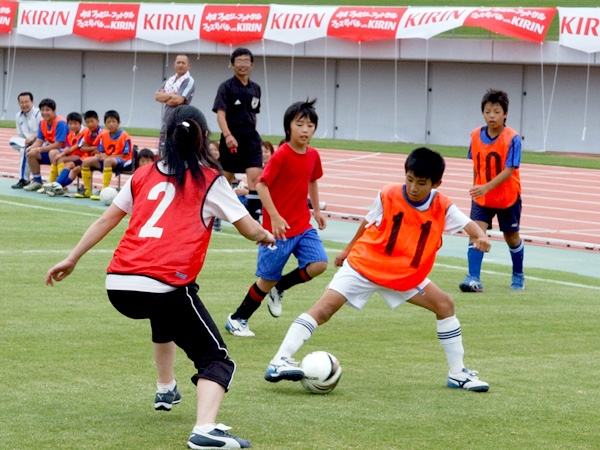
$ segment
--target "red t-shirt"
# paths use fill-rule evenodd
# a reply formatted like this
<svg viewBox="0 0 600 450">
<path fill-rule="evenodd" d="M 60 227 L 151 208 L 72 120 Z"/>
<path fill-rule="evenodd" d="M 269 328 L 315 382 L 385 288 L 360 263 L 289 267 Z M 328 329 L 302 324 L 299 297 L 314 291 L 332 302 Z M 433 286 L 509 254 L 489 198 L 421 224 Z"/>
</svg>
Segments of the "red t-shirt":
<svg viewBox="0 0 600 450">
<path fill-rule="evenodd" d="M 297 236 L 311 227 L 310 221 L 311 215 L 307 202 L 309 183 L 317 180 L 322 177 L 323 172 L 319 153 L 313 147 L 307 146 L 306 153 L 302 154 L 295 152 L 286 142 L 274 152 L 258 181 L 265 183 L 268 188 L 275 206 L 280 214 L 287 222 L 290 228 L 286 233 L 287 237 Z M 268 213 L 263 208 L 263 227 L 272 232 L 271 219 Z"/>
</svg>

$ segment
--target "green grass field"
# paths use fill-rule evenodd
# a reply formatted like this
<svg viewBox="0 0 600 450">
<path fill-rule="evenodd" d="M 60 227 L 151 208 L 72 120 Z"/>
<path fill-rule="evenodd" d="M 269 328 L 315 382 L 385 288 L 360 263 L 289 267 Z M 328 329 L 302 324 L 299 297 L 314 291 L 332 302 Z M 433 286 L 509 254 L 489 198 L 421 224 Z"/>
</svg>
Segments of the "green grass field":
<svg viewBox="0 0 600 450">
<path fill-rule="evenodd" d="M 292 321 L 319 298 L 335 270 L 331 268 L 319 278 L 287 292 L 282 317 L 273 320 L 263 305 L 250 321 L 257 338 L 244 339 L 224 336 L 238 367 L 232 389 L 225 397 L 218 420 L 233 427 L 233 433 L 251 440 L 255 449 L 582 449 L 600 449 L 597 425 L 600 419 L 600 389 L 596 377 L 600 370 L 598 339 L 600 278 L 589 278 L 558 272 L 530 269 L 525 292 L 509 291 L 507 267 L 485 264 L 502 275 L 486 275 L 486 290 L 482 295 L 462 294 L 456 286 L 465 273 L 448 266 L 466 266 L 464 259 L 440 258 L 430 278 L 455 297 L 466 350 L 465 363 L 491 385 L 489 393 L 479 394 L 446 389 L 447 362 L 436 337 L 433 314 L 408 304 L 392 311 L 375 295 L 361 313 L 345 307 L 329 323 L 320 328 L 298 354 L 298 359 L 313 350 L 328 350 L 338 357 L 344 370 L 340 384 L 329 396 L 310 395 L 297 383 L 284 382 L 274 385 L 263 381 L 263 372 Z M 124 223 L 81 260 L 77 270 L 66 280 L 51 288 L 44 285 L 45 270 L 64 257 L 102 209 L 56 202 L 0 196 L 0 259 L 3 270 L 0 303 L 0 372 L 4 389 L 0 401 L 0 449 L 182 449 L 195 419 L 195 392 L 189 378 L 195 369 L 182 352 L 178 352 L 176 371 L 184 400 L 169 413 L 155 412 L 152 406 L 156 378 L 148 322 L 125 319 L 111 307 L 104 289 L 104 271 L 125 227 Z M 254 281 L 256 246 L 236 235 L 230 226 L 214 234 L 205 267 L 199 278 L 200 294 L 220 328 Z M 326 242 L 332 260 L 343 244 Z"/>
</svg>

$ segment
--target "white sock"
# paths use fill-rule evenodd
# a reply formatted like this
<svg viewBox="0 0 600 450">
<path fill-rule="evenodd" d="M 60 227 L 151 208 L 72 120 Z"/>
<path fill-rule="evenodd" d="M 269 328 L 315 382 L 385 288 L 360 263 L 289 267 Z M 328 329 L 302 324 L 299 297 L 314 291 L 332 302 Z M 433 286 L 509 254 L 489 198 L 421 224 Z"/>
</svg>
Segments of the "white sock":
<svg viewBox="0 0 600 450">
<path fill-rule="evenodd" d="M 437 332 L 438 338 L 445 352 L 450 368 L 450 373 L 455 374 L 461 372 L 464 367 L 463 361 L 464 351 L 462 343 L 462 338 L 460 324 L 455 315 L 441 320 L 436 320 Z"/>
<path fill-rule="evenodd" d="M 216 424 L 214 423 L 206 423 L 208 424 L 199 425 L 195 425 L 192 432 L 203 433 L 201 432 L 206 433 L 211 431 L 215 428 Z"/>
<path fill-rule="evenodd" d="M 175 379 L 168 383 L 158 383 L 157 381 L 157 390 L 162 389 L 167 389 L 171 391 L 173 391 L 175 388 L 177 384 Z"/>
<path fill-rule="evenodd" d="M 300 348 L 312 335 L 318 325 L 314 318 L 307 313 L 303 313 L 292 323 L 278 351 L 270 363 L 278 363 L 282 358 L 288 358 L 293 356 Z"/>
</svg>

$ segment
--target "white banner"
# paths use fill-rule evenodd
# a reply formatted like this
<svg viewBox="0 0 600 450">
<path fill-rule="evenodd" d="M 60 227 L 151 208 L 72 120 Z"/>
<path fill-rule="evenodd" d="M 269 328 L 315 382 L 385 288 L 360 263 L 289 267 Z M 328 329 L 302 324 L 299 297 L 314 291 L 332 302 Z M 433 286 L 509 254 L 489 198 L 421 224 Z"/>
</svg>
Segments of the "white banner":
<svg viewBox="0 0 600 450">
<path fill-rule="evenodd" d="M 271 4 L 269 16 L 267 24 L 263 38 L 265 39 L 292 44 L 300 43 L 328 36 L 327 35 L 328 25 L 331 17 L 338 7 L 334 6 L 305 6 L 283 5 Z"/>
<path fill-rule="evenodd" d="M 17 29 L 18 34 L 29 36 L 38 39 L 44 39 L 58 37 L 72 34 L 75 18 L 79 4 L 76 2 L 20 2 L 19 7 Z"/>
<path fill-rule="evenodd" d="M 169 45 L 200 39 L 200 24 L 205 4 L 162 4 L 142 3 L 140 7 L 137 26 L 137 38 L 162 44 Z"/>
<path fill-rule="evenodd" d="M 570 8 L 558 7 L 559 19 L 559 44 L 568 47 L 588 53 L 600 52 L 600 8 Z"/>
<path fill-rule="evenodd" d="M 439 34 L 462 26 L 465 18 L 477 8 L 461 7 L 409 7 L 407 11 L 403 16 L 399 25 L 396 36 L 398 39 L 411 38 L 416 38 L 429 39 Z"/>
</svg>

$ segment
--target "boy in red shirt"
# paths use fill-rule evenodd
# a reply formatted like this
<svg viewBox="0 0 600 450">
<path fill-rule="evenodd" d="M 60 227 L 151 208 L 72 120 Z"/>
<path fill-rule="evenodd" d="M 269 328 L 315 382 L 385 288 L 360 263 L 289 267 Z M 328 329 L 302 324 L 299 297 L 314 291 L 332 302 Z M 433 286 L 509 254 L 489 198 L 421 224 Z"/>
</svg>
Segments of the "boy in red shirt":
<svg viewBox="0 0 600 450">
<path fill-rule="evenodd" d="M 318 117 L 313 106 L 316 100 L 309 102 L 296 102 L 287 109 L 284 116 L 285 143 L 275 152 L 264 169 L 257 185 L 257 190 L 263 205 L 263 227 L 272 232 L 276 239 L 276 246 L 271 248 L 259 247 L 256 274 L 259 278 L 251 287 L 238 309 L 228 317 L 224 328 L 235 336 L 250 337 L 255 335 L 248 327 L 248 320 L 268 293 L 270 293 L 269 309 L 274 318 L 281 314 L 281 299 L 284 291 L 298 284 L 308 281 L 326 271 L 328 258 L 317 232 L 310 223 L 311 215 L 306 199 L 309 195 L 314 206 L 314 216 L 320 229 L 326 228 L 326 221 L 319 208 L 319 197 L 317 181 L 323 174 L 319 153 L 309 143 L 317 127 Z M 282 277 L 282 272 L 287 261 L 293 253 L 298 260 L 298 268 Z"/>
<path fill-rule="evenodd" d="M 464 229 L 473 240 L 473 245 L 485 252 L 489 251 L 490 243 L 485 233 L 438 190 L 446 164 L 440 154 L 427 148 L 418 148 L 409 155 L 405 163 L 406 181 L 404 185 L 398 184 L 388 185 L 383 188 L 351 241 L 335 260 L 335 265 L 340 266 L 322 297 L 308 312 L 300 315 L 291 325 L 283 342 L 266 370 L 265 379 L 271 383 L 283 380 L 300 381 L 305 374 L 291 358 L 312 335 L 318 325 L 324 324 L 345 304 L 361 310 L 371 295 L 377 291 L 392 309 L 406 302 L 428 309 L 436 315 L 437 336 L 445 352 L 450 368 L 446 386 L 484 393 L 490 386 L 477 378 L 477 372 L 466 369 L 463 363 L 464 352 L 460 324 L 455 315 L 453 299 L 427 278 L 433 266 L 436 254 L 442 243 L 442 232 L 455 233 Z"/>
</svg>

